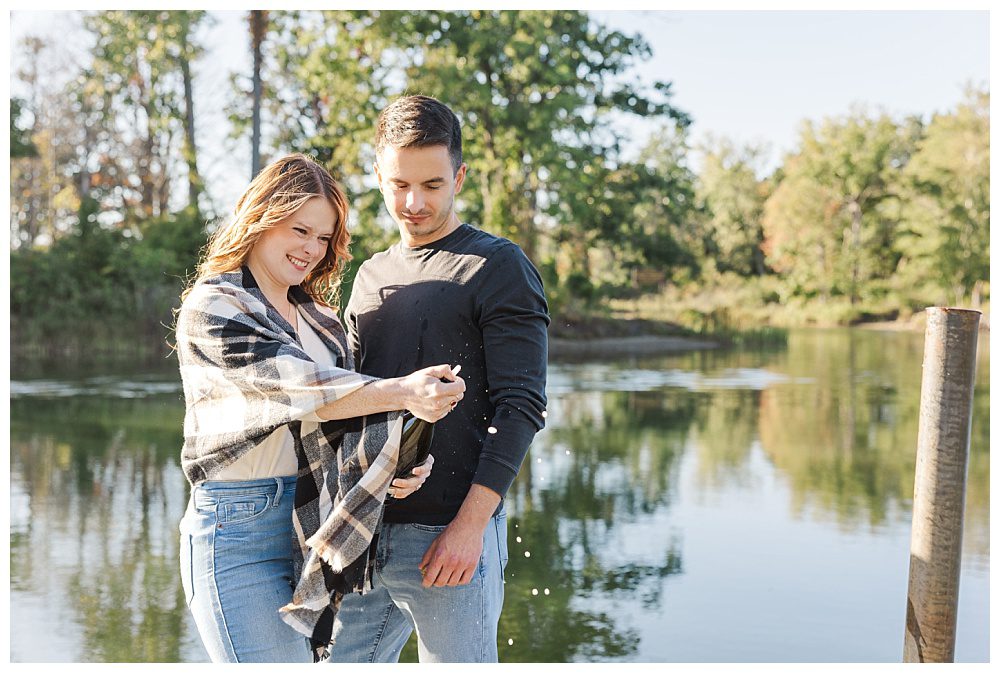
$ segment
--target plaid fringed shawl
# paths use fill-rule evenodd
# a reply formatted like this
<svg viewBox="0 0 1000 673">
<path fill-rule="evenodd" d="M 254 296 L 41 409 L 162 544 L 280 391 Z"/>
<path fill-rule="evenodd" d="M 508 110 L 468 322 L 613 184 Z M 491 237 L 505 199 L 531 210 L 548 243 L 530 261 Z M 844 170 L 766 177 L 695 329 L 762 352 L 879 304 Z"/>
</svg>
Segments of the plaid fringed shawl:
<svg viewBox="0 0 1000 673">
<path fill-rule="evenodd" d="M 281 609 L 282 620 L 310 638 L 317 661 L 326 655 L 335 615 L 343 594 L 370 586 L 370 551 L 397 460 L 401 425 L 400 411 L 319 423 L 302 418 L 369 383 L 373 378 L 355 373 L 343 328 L 333 311 L 314 302 L 300 287 L 291 288 L 290 297 L 336 359 L 337 369 L 319 366 L 305 353 L 290 324 L 268 303 L 247 267 L 198 282 L 185 299 L 177 320 L 177 348 L 186 404 L 182 469 L 192 485 L 213 478 L 221 469 L 237 460 L 282 425 L 289 425 L 299 464 L 292 526 L 298 545 L 294 545 L 298 578 L 291 603 Z"/>
</svg>

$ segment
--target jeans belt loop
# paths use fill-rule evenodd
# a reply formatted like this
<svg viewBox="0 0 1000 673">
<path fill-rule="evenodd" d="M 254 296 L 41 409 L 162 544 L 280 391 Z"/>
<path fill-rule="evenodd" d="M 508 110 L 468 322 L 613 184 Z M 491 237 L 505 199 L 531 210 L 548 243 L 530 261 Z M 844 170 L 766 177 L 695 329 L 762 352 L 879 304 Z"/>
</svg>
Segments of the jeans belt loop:
<svg viewBox="0 0 1000 673">
<path fill-rule="evenodd" d="M 275 477 L 276 487 L 276 492 L 273 505 L 276 507 L 279 505 L 282 496 L 283 490 L 283 480 L 279 477 Z"/>
</svg>

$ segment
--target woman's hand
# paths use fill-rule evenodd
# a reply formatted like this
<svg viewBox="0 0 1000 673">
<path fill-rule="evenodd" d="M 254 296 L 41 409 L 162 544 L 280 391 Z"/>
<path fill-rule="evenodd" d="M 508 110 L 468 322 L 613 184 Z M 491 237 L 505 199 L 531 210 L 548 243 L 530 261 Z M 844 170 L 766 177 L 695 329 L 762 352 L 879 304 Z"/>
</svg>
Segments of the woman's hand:
<svg viewBox="0 0 1000 673">
<path fill-rule="evenodd" d="M 420 465 L 414 467 L 411 472 L 411 476 L 407 478 L 397 478 L 392 481 L 388 490 L 389 495 L 397 499 L 405 498 L 419 490 L 431 473 L 434 460 L 433 455 L 428 455 L 427 459 Z"/>
<path fill-rule="evenodd" d="M 403 391 L 403 408 L 410 411 L 416 417 L 433 423 L 447 415 L 464 396 L 465 386 L 464 380 L 457 376 L 460 366 L 453 369 L 447 365 L 438 365 L 420 370 L 398 380 Z"/>
</svg>

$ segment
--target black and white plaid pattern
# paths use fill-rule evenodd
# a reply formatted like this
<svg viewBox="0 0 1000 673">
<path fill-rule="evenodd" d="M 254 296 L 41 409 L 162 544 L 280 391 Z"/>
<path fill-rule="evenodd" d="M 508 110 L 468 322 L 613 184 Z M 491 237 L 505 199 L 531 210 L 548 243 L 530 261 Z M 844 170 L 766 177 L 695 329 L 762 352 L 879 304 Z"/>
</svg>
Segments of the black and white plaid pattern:
<svg viewBox="0 0 1000 673">
<path fill-rule="evenodd" d="M 337 368 L 319 366 L 306 355 L 290 324 L 266 300 L 246 266 L 238 271 L 199 281 L 188 295 L 178 316 L 176 341 L 186 404 L 182 469 L 192 485 L 212 478 L 284 424 L 292 433 L 299 466 L 293 520 L 298 578 L 291 603 L 281 609 L 282 619 L 311 639 L 317 659 L 326 654 L 334 617 L 344 593 L 363 590 L 369 583 L 370 553 L 386 495 L 396 467 L 402 422 L 400 411 L 319 423 L 302 419 L 316 410 L 364 386 L 374 378 L 355 373 L 343 328 L 333 310 L 313 302 L 300 287 L 291 288 L 291 297 L 335 359 Z"/>
</svg>

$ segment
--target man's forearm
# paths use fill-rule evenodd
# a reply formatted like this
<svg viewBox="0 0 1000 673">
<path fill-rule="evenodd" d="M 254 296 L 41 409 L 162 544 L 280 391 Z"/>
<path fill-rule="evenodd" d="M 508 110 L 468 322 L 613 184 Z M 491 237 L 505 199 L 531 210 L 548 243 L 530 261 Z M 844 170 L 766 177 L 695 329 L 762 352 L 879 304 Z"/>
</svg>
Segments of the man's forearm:
<svg viewBox="0 0 1000 673">
<path fill-rule="evenodd" d="M 487 524 L 492 517 L 501 500 L 501 496 L 490 488 L 473 483 L 451 525 L 462 528 L 469 527 L 475 529 L 481 535 Z"/>
</svg>

